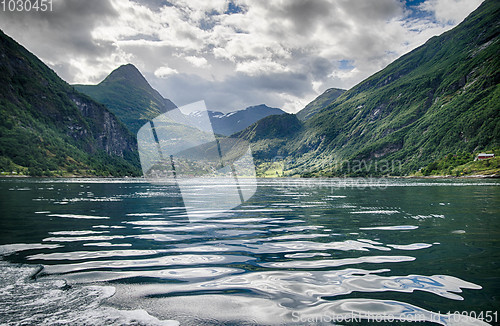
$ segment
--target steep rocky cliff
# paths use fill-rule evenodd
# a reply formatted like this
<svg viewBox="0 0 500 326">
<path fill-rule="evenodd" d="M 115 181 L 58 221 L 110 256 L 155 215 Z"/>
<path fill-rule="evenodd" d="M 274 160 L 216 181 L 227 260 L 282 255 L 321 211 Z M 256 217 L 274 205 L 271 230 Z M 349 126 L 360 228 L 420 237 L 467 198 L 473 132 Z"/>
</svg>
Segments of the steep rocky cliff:
<svg viewBox="0 0 500 326">
<path fill-rule="evenodd" d="M 39 59 L 9 37 L 0 30 L 0 171 L 26 173 L 34 175 L 58 175 L 76 171 L 81 174 L 100 175 L 136 175 L 140 172 L 135 139 L 121 122 L 101 104 L 80 93 L 61 79 Z"/>
</svg>

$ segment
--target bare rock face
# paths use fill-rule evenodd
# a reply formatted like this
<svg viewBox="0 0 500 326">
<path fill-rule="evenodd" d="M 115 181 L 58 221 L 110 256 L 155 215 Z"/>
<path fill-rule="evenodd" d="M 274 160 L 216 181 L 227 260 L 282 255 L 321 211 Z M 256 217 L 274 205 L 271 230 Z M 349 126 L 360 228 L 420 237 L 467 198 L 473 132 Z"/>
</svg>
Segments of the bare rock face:
<svg viewBox="0 0 500 326">
<path fill-rule="evenodd" d="M 123 157 L 123 151 L 136 151 L 137 147 L 135 139 L 127 130 L 122 123 L 118 121 L 116 117 L 103 106 L 76 93 L 68 95 L 81 113 L 84 118 L 93 122 L 90 128 L 96 141 L 97 148 L 102 149 L 108 154 Z M 87 129 L 83 129 L 81 135 L 83 136 L 87 133 Z M 73 137 L 78 136 L 74 134 Z"/>
</svg>

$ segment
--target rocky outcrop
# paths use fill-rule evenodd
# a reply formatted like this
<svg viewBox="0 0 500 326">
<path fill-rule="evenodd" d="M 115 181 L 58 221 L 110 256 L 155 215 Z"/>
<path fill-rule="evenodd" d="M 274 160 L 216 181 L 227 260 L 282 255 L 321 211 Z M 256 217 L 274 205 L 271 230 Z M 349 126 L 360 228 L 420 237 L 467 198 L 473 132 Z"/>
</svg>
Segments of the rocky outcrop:
<svg viewBox="0 0 500 326">
<path fill-rule="evenodd" d="M 91 134 L 96 141 L 95 144 L 98 149 L 102 149 L 108 154 L 123 157 L 124 151 L 137 151 L 137 146 L 135 138 L 131 135 L 123 124 L 110 112 L 103 106 L 77 93 L 68 94 L 85 119 L 90 122 L 89 126 Z M 89 131 L 86 129 L 80 129 L 80 135 L 73 133 L 72 137 L 83 137 Z"/>
</svg>

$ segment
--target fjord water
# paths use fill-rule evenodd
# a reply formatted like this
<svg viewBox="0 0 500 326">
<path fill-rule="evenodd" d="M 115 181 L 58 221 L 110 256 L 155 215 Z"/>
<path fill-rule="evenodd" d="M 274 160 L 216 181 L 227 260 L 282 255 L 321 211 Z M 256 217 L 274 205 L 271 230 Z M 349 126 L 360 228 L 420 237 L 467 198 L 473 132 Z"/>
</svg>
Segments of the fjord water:
<svg viewBox="0 0 500 326">
<path fill-rule="evenodd" d="M 497 323 L 500 303 L 500 182 L 495 180 L 317 179 L 259 179 L 257 193 L 243 205 L 227 212 L 203 211 L 198 221 L 188 220 L 178 189 L 170 185 L 151 184 L 139 179 L 1 179 L 0 184 L 0 253 L 3 259 L 0 263 L 0 324 L 172 325 L 330 324 L 334 317 L 341 324 L 359 324 L 348 320 L 349 316 L 386 316 L 426 321 L 430 324 L 454 325 Z M 208 180 L 192 189 L 200 194 L 200 200 L 210 201 L 210 196 L 202 196 L 221 190 L 221 184 Z M 457 318 L 462 313 L 477 319 Z M 361 324 L 374 321 L 365 319 Z"/>
</svg>

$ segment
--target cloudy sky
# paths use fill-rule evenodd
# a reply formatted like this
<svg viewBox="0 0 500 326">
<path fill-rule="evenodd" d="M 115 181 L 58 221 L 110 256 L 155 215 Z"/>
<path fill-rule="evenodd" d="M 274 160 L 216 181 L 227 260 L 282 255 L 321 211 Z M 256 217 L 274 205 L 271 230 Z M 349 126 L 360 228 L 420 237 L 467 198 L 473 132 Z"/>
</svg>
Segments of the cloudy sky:
<svg viewBox="0 0 500 326">
<path fill-rule="evenodd" d="M 53 12 L 24 13 L 0 12 L 0 28 L 40 58 L 69 83 L 97 83 L 121 64 L 132 63 L 138 67 L 154 88 L 179 106 L 205 99 L 209 109 L 229 111 L 263 103 L 295 113 L 321 93 L 331 87 L 348 89 L 430 38 L 455 26 L 477 7 L 483 0 L 169 0 L 53 0 Z"/>
</svg>

